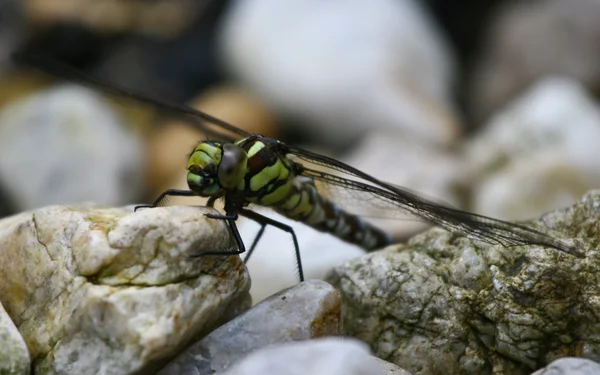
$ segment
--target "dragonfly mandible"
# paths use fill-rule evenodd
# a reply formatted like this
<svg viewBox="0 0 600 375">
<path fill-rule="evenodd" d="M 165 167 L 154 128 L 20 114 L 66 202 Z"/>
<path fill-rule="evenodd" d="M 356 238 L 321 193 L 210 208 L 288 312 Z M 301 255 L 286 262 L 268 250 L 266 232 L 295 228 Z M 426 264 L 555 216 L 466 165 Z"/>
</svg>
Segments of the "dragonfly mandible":
<svg viewBox="0 0 600 375">
<path fill-rule="evenodd" d="M 79 83 L 115 96 L 134 100 L 151 106 L 175 116 L 184 117 L 210 137 L 220 141 L 200 141 L 189 156 L 187 170 L 188 190 L 166 190 L 152 204 L 135 207 L 157 207 L 168 195 L 209 197 L 207 205 L 212 207 L 217 199 L 224 199 L 225 215 L 205 214 L 210 218 L 227 221 L 238 247 L 232 251 L 204 253 L 197 255 L 236 255 L 247 251 L 235 222 L 241 215 L 259 223 L 261 227 L 243 261 L 248 260 L 268 224 L 290 233 L 293 240 L 300 281 L 304 280 L 300 251 L 294 230 L 289 226 L 255 212 L 248 208 L 251 204 L 269 207 L 291 219 L 302 222 L 318 230 L 332 234 L 347 242 L 356 244 L 370 252 L 393 243 L 392 237 L 360 218 L 361 208 L 374 207 L 384 210 L 383 216 L 398 217 L 406 213 L 453 232 L 458 232 L 482 241 L 503 246 L 534 245 L 546 246 L 579 257 L 583 256 L 577 247 L 527 225 L 500 220 L 449 207 L 421 197 L 403 188 L 381 180 L 333 158 L 286 144 L 275 139 L 249 133 L 215 117 L 187 106 L 158 100 L 94 78 L 61 63 L 31 55 L 13 54 L 16 63 L 30 66 L 47 74 Z"/>
</svg>

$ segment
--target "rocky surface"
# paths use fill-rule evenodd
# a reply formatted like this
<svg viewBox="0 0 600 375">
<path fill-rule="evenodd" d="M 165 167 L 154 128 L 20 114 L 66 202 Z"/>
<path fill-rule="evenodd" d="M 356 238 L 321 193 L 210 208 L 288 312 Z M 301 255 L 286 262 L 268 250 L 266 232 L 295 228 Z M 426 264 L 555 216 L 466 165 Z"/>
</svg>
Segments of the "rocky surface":
<svg viewBox="0 0 600 375">
<path fill-rule="evenodd" d="M 284 4 L 276 0 L 235 1 L 227 12 L 219 38 L 224 61 L 235 76 L 258 94 L 279 113 L 295 118 L 302 124 L 296 130 L 324 144 L 347 147 L 350 141 L 374 130 L 416 138 L 427 143 L 449 144 L 453 142 L 462 130 L 449 98 L 454 77 L 454 63 L 452 53 L 445 40 L 418 1 L 379 0 L 367 2 L 359 0 L 329 3 L 325 6 L 319 1 L 294 0 Z M 256 53 L 256 46 L 260 46 L 261 53 Z"/>
<path fill-rule="evenodd" d="M 227 371 L 218 373 L 222 375 L 252 375 L 256 374 L 273 375 L 298 375 L 305 374 L 328 375 L 382 375 L 386 374 L 382 365 L 374 358 L 370 356 L 368 349 L 364 344 L 352 339 L 331 338 L 291 343 L 265 348 L 255 352 Z"/>
<path fill-rule="evenodd" d="M 600 107 L 581 84 L 571 79 L 555 77 L 541 81 L 492 118 L 488 125 L 464 146 L 464 158 L 469 177 L 464 178 L 473 192 L 469 209 L 488 216 L 511 220 L 523 220 L 538 216 L 542 213 L 573 204 L 585 192 L 600 185 L 600 126 Z"/>
<path fill-rule="evenodd" d="M 600 191 L 591 191 L 572 207 L 547 214 L 537 222 L 537 226 L 560 238 L 576 238 L 580 249 L 585 252 L 585 258 L 577 258 L 552 249 L 535 246 L 512 247 L 492 246 L 474 242 L 462 236 L 435 229 L 413 238 L 408 245 L 391 248 L 356 259 L 334 269 L 328 278 L 342 292 L 344 329 L 347 334 L 357 337 L 370 345 L 376 355 L 414 373 L 425 374 L 480 374 L 488 371 L 497 374 L 527 374 L 571 352 L 594 361 L 600 360 L 600 342 L 595 334 L 600 329 L 598 291 L 598 221 L 600 217 Z"/>
<path fill-rule="evenodd" d="M 30 373 L 30 359 L 28 349 L 23 338 L 0 303 L 0 374 L 11 375 L 26 375 Z"/>
<path fill-rule="evenodd" d="M 323 336 L 340 335 L 341 317 L 339 293 L 329 284 L 318 280 L 311 280 L 280 292 L 257 304 L 250 310 L 220 327 L 201 340 L 190 347 L 157 374 L 162 375 L 182 375 L 207 374 L 225 370 L 237 361 L 266 346 L 291 341 L 307 340 Z M 264 354 L 266 359 L 271 354 Z M 278 359 L 276 354 L 272 359 Z"/>
<path fill-rule="evenodd" d="M 0 113 L 0 178 L 5 194 L 10 197 L 11 204 L 17 212 L 41 207 L 51 204 L 69 204 L 93 201 L 103 204 L 127 204 L 140 193 L 143 170 L 143 162 L 140 139 L 124 129 L 122 120 L 94 91 L 71 85 L 65 85 L 48 89 L 15 101 L 4 107 Z"/>
<path fill-rule="evenodd" d="M 147 373 L 174 354 L 193 339 L 205 334 L 249 307 L 249 279 L 239 257 L 217 256 L 191 257 L 204 251 L 227 250 L 233 246 L 226 223 L 203 216 L 211 210 L 188 207 L 155 208 L 132 213 L 132 207 L 125 209 L 78 206 L 51 206 L 4 219 L 0 223 L 0 300 L 24 338 L 34 362 L 34 371 L 39 374 L 114 374 Z"/>
</svg>

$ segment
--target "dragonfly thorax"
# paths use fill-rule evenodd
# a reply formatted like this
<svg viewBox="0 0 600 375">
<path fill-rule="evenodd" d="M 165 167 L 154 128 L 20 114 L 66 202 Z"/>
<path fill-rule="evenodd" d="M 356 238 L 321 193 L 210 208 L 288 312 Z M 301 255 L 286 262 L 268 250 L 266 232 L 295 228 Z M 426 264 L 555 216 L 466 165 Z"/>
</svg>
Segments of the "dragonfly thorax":
<svg viewBox="0 0 600 375">
<path fill-rule="evenodd" d="M 198 144 L 189 157 L 187 169 L 188 169 L 187 180 L 189 188 L 201 196 L 209 197 L 219 193 L 223 190 L 230 190 L 234 188 L 242 182 L 247 170 L 247 162 L 248 156 L 245 150 L 235 144 L 204 141 Z"/>
</svg>

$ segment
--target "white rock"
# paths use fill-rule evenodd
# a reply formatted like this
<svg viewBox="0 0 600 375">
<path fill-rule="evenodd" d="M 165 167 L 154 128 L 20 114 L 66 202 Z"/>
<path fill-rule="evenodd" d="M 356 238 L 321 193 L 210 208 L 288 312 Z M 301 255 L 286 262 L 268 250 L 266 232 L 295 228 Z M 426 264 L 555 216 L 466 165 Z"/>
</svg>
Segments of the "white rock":
<svg viewBox="0 0 600 375">
<path fill-rule="evenodd" d="M 209 256 L 192 259 L 190 255 L 203 251 L 225 250 L 232 245 L 229 231 L 223 221 L 206 218 L 203 213 L 215 211 L 190 207 L 155 208 L 133 213 L 128 209 L 53 206 L 3 219 L 0 223 L 0 293 L 3 304 L 24 337 L 32 357 L 36 359 L 34 371 L 46 374 L 125 374 L 147 371 L 159 361 L 177 352 L 191 339 L 232 317 L 247 296 L 249 281 L 239 257 Z"/>
<path fill-rule="evenodd" d="M 469 164 L 470 176 L 466 180 L 474 183 L 475 189 L 471 210 L 482 214 L 505 219 L 526 219 L 550 210 L 572 204 L 584 192 L 600 185 L 600 109 L 592 100 L 581 85 L 571 79 L 555 77 L 546 79 L 533 87 L 525 94 L 492 118 L 489 124 L 466 146 L 465 159 Z"/>
<path fill-rule="evenodd" d="M 578 80 L 593 91 L 598 91 L 600 79 L 600 50 L 597 45 L 600 35 L 600 3 L 596 0 L 539 0 L 537 1 L 524 1 L 504 2 L 504 7 L 499 9 L 488 36 L 483 38 L 483 52 L 480 61 L 476 64 L 475 73 L 472 78 L 473 88 L 470 94 L 472 111 L 482 120 L 535 82 L 549 75 L 566 75 Z"/>
<path fill-rule="evenodd" d="M 62 85 L 33 95 L 9 104 L 0 112 L 0 179 L 15 208 L 20 211 L 55 204 L 79 203 L 93 201 L 105 204 L 128 204 L 139 192 L 143 170 L 142 150 L 140 141 L 124 129 L 122 121 L 108 105 L 93 91 L 73 85 Z"/>
<path fill-rule="evenodd" d="M 592 375 L 600 373 L 600 364 L 585 358 L 579 358 L 567 357 L 556 360 L 544 368 L 537 371 L 530 375 Z"/>
<path fill-rule="evenodd" d="M 245 0 L 234 2 L 225 19 L 221 37 L 221 45 L 223 60 L 234 74 L 278 111 L 302 120 L 302 131 L 319 138 L 328 144 L 345 145 L 359 136 L 376 129 L 390 133 L 399 133 L 433 142 L 451 143 L 460 131 L 449 97 L 454 74 L 453 57 L 443 38 L 418 1 L 408 0 L 343 1 L 269 0 Z"/>
<path fill-rule="evenodd" d="M 323 375 L 384 375 L 384 369 L 375 358 L 370 355 L 366 345 L 354 339 L 330 338 L 321 339 L 277 345 L 256 351 L 226 371 L 218 374 L 223 375 L 302 375 L 306 374 Z"/>
<path fill-rule="evenodd" d="M 30 373 L 30 359 L 28 350 L 24 340 L 2 305 L 0 303 L 0 373 L 8 375 L 25 375 Z"/>
</svg>

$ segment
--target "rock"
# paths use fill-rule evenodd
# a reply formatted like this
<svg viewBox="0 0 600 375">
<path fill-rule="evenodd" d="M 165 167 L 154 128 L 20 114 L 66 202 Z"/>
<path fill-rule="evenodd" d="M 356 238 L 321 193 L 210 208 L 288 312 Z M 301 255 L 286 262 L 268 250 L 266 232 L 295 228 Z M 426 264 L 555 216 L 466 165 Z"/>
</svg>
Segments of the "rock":
<svg viewBox="0 0 600 375">
<path fill-rule="evenodd" d="M 161 0 L 150 3 L 143 1 L 106 1 L 101 4 L 93 1 L 59 2 L 44 0 L 34 0 L 23 2 L 31 22 L 44 25 L 50 23 L 65 22 L 80 23 L 89 28 L 96 29 L 103 32 L 135 32 L 164 37 L 172 37 L 182 33 L 194 21 L 200 16 L 208 3 L 204 1 L 180 0 Z"/>
<path fill-rule="evenodd" d="M 600 327 L 600 303 L 596 297 L 599 280 L 597 241 L 599 235 L 600 205 L 600 191 L 591 191 L 572 207 L 547 214 L 534 224 L 559 238 L 574 238 L 586 258 L 579 258 L 548 248 L 533 245 L 507 248 L 479 243 L 465 237 L 436 228 L 415 237 L 406 245 L 393 247 L 358 258 L 334 269 L 327 279 L 342 292 L 344 332 L 369 344 L 375 354 L 411 372 L 422 374 L 527 374 L 569 353 L 599 361 L 600 345 L 596 333 Z"/>
<path fill-rule="evenodd" d="M 376 357 L 372 357 L 374 358 L 378 361 L 380 365 L 383 369 L 385 375 L 411 375 L 409 372 L 389 362 L 383 360 Z"/>
<path fill-rule="evenodd" d="M 383 368 L 375 358 L 369 355 L 368 347 L 356 340 L 337 338 L 326 338 L 322 339 L 283 344 L 262 349 L 251 354 L 227 371 L 217 374 L 224 375 L 252 375 L 256 374 L 273 375 L 301 375 L 305 374 L 326 375 L 385 375 Z"/>
<path fill-rule="evenodd" d="M 489 216 L 512 220 L 528 219 L 544 212 L 572 204 L 586 191 L 600 185 L 600 126 L 600 109 L 579 83 L 570 79 L 555 77 L 539 82 L 525 94 L 491 119 L 487 127 L 466 145 L 464 155 L 470 176 L 462 179 L 474 188 L 470 210 Z"/>
<path fill-rule="evenodd" d="M 140 140 L 123 129 L 122 121 L 93 91 L 79 87 L 67 85 L 52 88 L 9 104 L 0 112 L 0 179 L 4 185 L 4 192 L 10 196 L 13 206 L 20 211 L 52 204 L 78 203 L 92 200 L 106 204 L 122 204 L 129 202 L 139 194 L 141 186 L 141 176 L 143 172 Z"/>
<path fill-rule="evenodd" d="M 251 293 L 253 301 L 257 302 L 287 287 L 297 284 L 299 280 L 296 265 L 296 261 L 292 239 L 290 234 L 274 227 L 267 227 L 262 238 L 259 242 L 247 265 L 252 281 Z M 278 221 L 293 228 L 298 240 L 305 279 L 322 279 L 331 268 L 353 258 L 365 254 L 364 250 L 355 245 L 349 244 L 329 234 L 320 232 L 302 223 L 288 219 L 266 208 L 253 207 L 253 211 Z M 238 222 L 238 227 L 248 249 L 260 228 L 256 223 L 242 217 Z"/>
<path fill-rule="evenodd" d="M 600 50 L 597 46 L 597 42 L 600 37 L 600 25 L 597 21 L 600 17 L 600 3 L 595 0 L 541 0 L 526 2 L 504 2 L 504 7 L 499 10 L 490 28 L 488 35 L 483 38 L 481 56 L 475 66 L 469 98 L 471 110 L 479 121 L 485 118 L 533 83 L 549 75 L 565 75 L 579 81 L 592 91 L 597 93 L 600 88 Z"/>
<path fill-rule="evenodd" d="M 0 76 L 4 73 L 4 69 L 8 66 L 10 58 L 10 54 L 14 51 L 21 42 L 23 38 L 23 34 L 25 30 L 24 23 L 24 16 L 22 11 L 20 2 L 15 0 L 3 0 L 0 4 L 0 18 L 1 22 L 0 27 Z"/>
<path fill-rule="evenodd" d="M 32 358 L 36 358 L 34 373 L 55 374 L 114 374 L 147 373 L 193 340 L 210 331 L 248 306 L 249 279 L 239 257 L 227 256 L 190 257 L 206 251 L 226 250 L 233 246 L 226 224 L 222 221 L 206 218 L 203 214 L 213 210 L 190 207 L 175 207 L 148 209 L 133 213 L 131 207 L 123 209 L 88 206 L 51 206 L 36 211 L 24 213 L 0 220 L 0 300 L 24 337 Z"/>
<path fill-rule="evenodd" d="M 0 303 L 0 373 L 8 375 L 26 375 L 30 373 L 30 359 L 27 347 L 23 338 Z"/>
<path fill-rule="evenodd" d="M 268 345 L 294 341 L 306 340 L 317 337 L 340 334 L 340 306 L 339 293 L 327 283 L 316 280 L 310 280 L 276 294 L 256 305 L 250 310 L 214 331 L 200 341 L 194 344 L 159 372 L 158 375 L 166 375 L 207 374 L 225 370 L 232 364 L 247 355 Z"/>
<path fill-rule="evenodd" d="M 539 370 L 531 375 L 592 375 L 600 373 L 600 364 L 587 359 L 579 358 L 562 358 L 553 362 L 544 368 Z"/>
<path fill-rule="evenodd" d="M 461 130 L 449 96 L 454 78 L 454 64 L 452 52 L 418 1 L 379 0 L 367 2 L 361 1 L 332 1 L 325 6 L 319 1 L 285 1 L 235 1 L 225 16 L 220 41 L 223 59 L 234 76 L 257 93 L 277 112 L 293 118 L 300 123 L 299 133 L 308 134 L 324 144 L 347 147 L 349 143 L 374 130 L 416 138 L 422 141 L 445 144 L 452 143 Z M 262 53 L 255 53 L 258 45 Z"/>
</svg>

